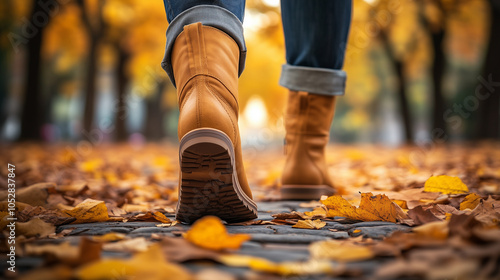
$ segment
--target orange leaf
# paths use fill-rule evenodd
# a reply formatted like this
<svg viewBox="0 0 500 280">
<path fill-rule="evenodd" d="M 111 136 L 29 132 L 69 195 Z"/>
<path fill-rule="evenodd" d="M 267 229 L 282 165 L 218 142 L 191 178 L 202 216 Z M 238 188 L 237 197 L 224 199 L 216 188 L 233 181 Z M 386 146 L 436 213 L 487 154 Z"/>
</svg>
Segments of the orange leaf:
<svg viewBox="0 0 500 280">
<path fill-rule="evenodd" d="M 300 220 L 293 226 L 292 226 L 293 228 L 310 229 L 319 229 L 323 228 L 326 224 L 326 222 L 324 222 L 319 219 L 315 220 Z"/>
<path fill-rule="evenodd" d="M 471 210 L 475 209 L 478 204 L 480 203 L 481 199 L 482 198 L 478 195 L 474 193 L 467 195 L 460 205 L 460 210 L 471 209 Z"/>
<path fill-rule="evenodd" d="M 370 193 L 362 193 L 360 205 L 358 208 L 352 205 L 346 200 L 340 196 L 331 196 L 321 202 L 328 208 L 327 217 L 333 217 L 337 216 L 344 217 L 354 220 L 367 221 L 381 221 L 396 222 L 407 217 L 400 207 L 390 200 L 387 196 L 382 194 L 374 196 Z"/>
<path fill-rule="evenodd" d="M 190 242 L 201 247 L 214 250 L 233 249 L 239 249 L 242 243 L 251 239 L 250 235 L 244 234 L 228 234 L 224 226 L 218 217 L 211 216 L 207 216 L 196 221 L 188 232 L 183 236 Z"/>
</svg>

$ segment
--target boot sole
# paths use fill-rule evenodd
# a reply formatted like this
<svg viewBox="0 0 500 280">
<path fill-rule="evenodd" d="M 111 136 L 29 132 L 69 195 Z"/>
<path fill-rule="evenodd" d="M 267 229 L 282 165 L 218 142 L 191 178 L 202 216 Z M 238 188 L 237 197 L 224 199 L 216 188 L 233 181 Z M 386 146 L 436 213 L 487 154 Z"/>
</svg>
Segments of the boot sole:
<svg viewBox="0 0 500 280">
<path fill-rule="evenodd" d="M 326 195 L 330 196 L 335 194 L 335 190 L 331 187 L 327 185 L 283 185 L 281 188 L 281 200 L 319 200 L 322 195 Z"/>
<path fill-rule="evenodd" d="M 257 206 L 254 201 L 245 194 L 240 185 L 236 171 L 234 150 L 232 142 L 226 134 L 219 130 L 207 128 L 192 130 L 181 139 L 179 153 L 179 158 L 181 170 L 180 175 L 179 198 L 177 206 L 176 219 L 181 222 L 189 224 L 204 216 L 211 215 L 216 216 L 229 223 L 247 221 L 257 218 Z"/>
</svg>

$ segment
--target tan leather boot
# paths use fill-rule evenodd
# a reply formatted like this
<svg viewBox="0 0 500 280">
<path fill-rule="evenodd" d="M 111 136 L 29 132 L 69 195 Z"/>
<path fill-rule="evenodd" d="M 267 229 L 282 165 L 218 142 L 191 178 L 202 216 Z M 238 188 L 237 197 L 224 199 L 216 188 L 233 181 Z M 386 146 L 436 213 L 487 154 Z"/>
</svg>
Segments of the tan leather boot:
<svg viewBox="0 0 500 280">
<path fill-rule="evenodd" d="M 178 127 L 178 134 L 180 141 L 179 157 L 181 169 L 180 176 L 179 197 L 176 219 L 182 222 L 191 223 L 202 216 L 215 215 L 228 222 L 239 222 L 257 218 L 257 207 L 252 197 L 243 166 L 238 121 L 238 66 L 240 50 L 235 41 L 225 33 L 215 28 L 195 23 L 186 26 L 176 39 L 172 53 L 172 64 L 177 90 L 180 113 Z"/>
<path fill-rule="evenodd" d="M 336 100 L 335 96 L 311 94 L 304 92 L 290 91 L 286 115 L 285 114 L 286 144 L 285 148 L 286 156 L 286 161 L 282 177 L 281 199 L 286 200 L 307 200 L 318 199 L 323 195 L 332 195 L 335 191 L 327 170 L 325 159 L 325 148 L 328 142 L 331 123 L 333 119 Z"/>
</svg>

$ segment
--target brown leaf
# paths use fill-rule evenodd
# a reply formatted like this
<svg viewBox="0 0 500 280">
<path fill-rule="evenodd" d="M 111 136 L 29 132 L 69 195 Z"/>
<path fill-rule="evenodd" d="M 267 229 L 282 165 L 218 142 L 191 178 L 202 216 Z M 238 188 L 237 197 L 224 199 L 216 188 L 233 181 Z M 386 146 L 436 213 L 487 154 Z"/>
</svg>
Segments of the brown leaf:
<svg viewBox="0 0 500 280">
<path fill-rule="evenodd" d="M 164 253 L 166 258 L 170 261 L 177 262 L 183 262 L 197 260 L 217 260 L 220 255 L 220 253 L 216 251 L 203 248 L 197 246 L 182 238 L 162 237 L 161 241 L 162 249 Z"/>
<path fill-rule="evenodd" d="M 332 240 L 325 240 L 312 243 L 309 247 L 309 250 L 313 259 L 325 259 L 343 262 L 361 261 L 373 258 L 375 256 L 373 252 L 368 247 L 351 244 L 340 241 Z"/>
<path fill-rule="evenodd" d="M 441 221 L 443 219 L 438 218 L 432 211 L 428 209 L 424 209 L 424 207 L 420 205 L 410 210 L 409 210 L 407 214 L 413 220 L 415 225 L 420 225 L 428 223 L 437 221 Z"/>
<path fill-rule="evenodd" d="M 55 227 L 51 224 L 47 223 L 42 220 L 38 218 L 34 218 L 27 222 L 20 222 L 16 223 L 16 234 L 20 235 L 24 235 L 26 237 L 45 237 L 51 234 L 55 233 Z"/>
<path fill-rule="evenodd" d="M 326 224 L 327 223 L 322 221 L 318 219 L 316 220 L 299 220 L 296 224 L 292 226 L 293 228 L 310 229 L 319 229 L 323 228 Z"/>
<path fill-rule="evenodd" d="M 32 206 L 43 206 L 47 204 L 47 199 L 49 194 L 47 189 L 55 188 L 55 184 L 51 183 L 39 183 L 23 188 L 19 189 L 16 193 L 16 201 L 28 204 Z M 0 194 L 0 200 L 3 201 L 7 200 L 8 192 L 3 190 Z"/>
<path fill-rule="evenodd" d="M 167 223 L 171 223 L 173 222 L 162 213 L 157 211 L 153 212 L 154 211 L 149 211 L 145 213 L 138 214 L 126 220 L 129 222 L 134 221 L 147 221 L 156 222 Z"/>
</svg>

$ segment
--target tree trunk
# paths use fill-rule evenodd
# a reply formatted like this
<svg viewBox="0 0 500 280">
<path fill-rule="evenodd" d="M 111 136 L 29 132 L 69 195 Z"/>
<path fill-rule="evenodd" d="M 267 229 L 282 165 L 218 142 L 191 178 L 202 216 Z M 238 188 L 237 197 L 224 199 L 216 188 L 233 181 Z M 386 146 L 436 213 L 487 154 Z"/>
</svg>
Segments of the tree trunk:
<svg viewBox="0 0 500 280">
<path fill-rule="evenodd" d="M 444 116 L 446 102 L 443 94 L 442 85 L 446 63 L 446 57 L 443 48 L 443 43 L 445 36 L 445 32 L 443 28 L 438 31 L 430 32 L 432 41 L 432 45 L 434 53 L 434 58 L 432 66 L 432 76 L 433 80 L 432 82 L 434 107 L 432 117 L 433 115 L 432 129 L 442 129 L 446 134 L 447 130 L 447 127 Z"/>
<path fill-rule="evenodd" d="M 34 36 L 27 41 L 27 57 L 25 67 L 26 74 L 25 77 L 25 84 L 23 108 L 21 118 L 21 125 L 20 140 L 41 140 L 41 129 L 43 112 L 40 104 L 41 99 L 40 80 L 40 76 L 41 46 L 42 46 L 44 26 L 38 26 L 38 30 Z M 38 12 L 44 13 L 38 2 L 34 2 L 30 19 L 33 19 Z M 50 16 L 46 18 L 50 21 Z"/>
<path fill-rule="evenodd" d="M 118 46 L 118 52 L 117 75 L 117 100 L 115 108 L 115 137 L 114 137 L 116 141 L 127 141 L 128 135 L 126 128 L 126 119 L 130 113 L 126 103 L 126 92 L 127 86 L 129 82 L 129 78 L 126 70 L 126 66 L 129 59 L 130 55 L 127 51 L 122 48 Z"/>
<path fill-rule="evenodd" d="M 90 133 L 92 129 L 93 125 L 95 108 L 96 90 L 96 80 L 97 64 L 97 60 L 98 38 L 94 35 L 89 34 L 89 48 L 88 63 L 86 71 L 85 84 L 85 101 L 83 119 L 83 128 L 86 133 Z M 90 30 L 89 33 L 93 33 Z"/>
<path fill-rule="evenodd" d="M 414 139 L 413 135 L 412 126 L 411 113 L 409 107 L 407 95 L 406 90 L 406 81 L 404 73 L 404 64 L 399 61 L 395 60 L 393 61 L 398 79 L 398 84 L 399 82 L 398 89 L 399 98 L 401 113 L 403 118 L 403 122 L 405 135 L 405 140 L 407 144 L 412 144 Z"/>
<path fill-rule="evenodd" d="M 386 32 L 382 31 L 380 35 L 390 61 L 393 65 L 396 76 L 398 83 L 397 94 L 399 98 L 399 103 L 402 117 L 403 121 L 404 131 L 404 135 L 405 143 L 409 144 L 413 143 L 413 133 L 412 126 L 411 113 L 409 108 L 407 95 L 406 90 L 406 81 L 404 71 L 404 63 L 396 58 L 395 54 L 394 54 L 388 38 Z"/>
<path fill-rule="evenodd" d="M 162 101 L 161 103 L 163 93 L 167 84 L 166 81 L 162 81 L 157 85 L 157 90 L 152 97 L 147 100 L 147 104 L 146 121 L 144 131 L 145 136 L 147 140 L 152 141 L 156 141 L 160 140 L 165 136 L 164 131 L 163 123 L 164 111 L 162 108 Z"/>
<path fill-rule="evenodd" d="M 478 112 L 479 115 L 477 127 L 476 139 L 500 139 L 500 87 L 497 86 L 490 90 L 483 86 L 481 92 L 484 96 L 489 92 L 489 96 L 484 100 L 480 101 L 480 106 Z M 491 80 L 495 83 L 500 82 L 500 38 L 498 35 L 500 31 L 500 0 L 490 0 L 491 8 L 491 19 L 490 38 L 489 42 L 483 70 L 482 78 L 488 82 L 491 74 Z"/>
</svg>

